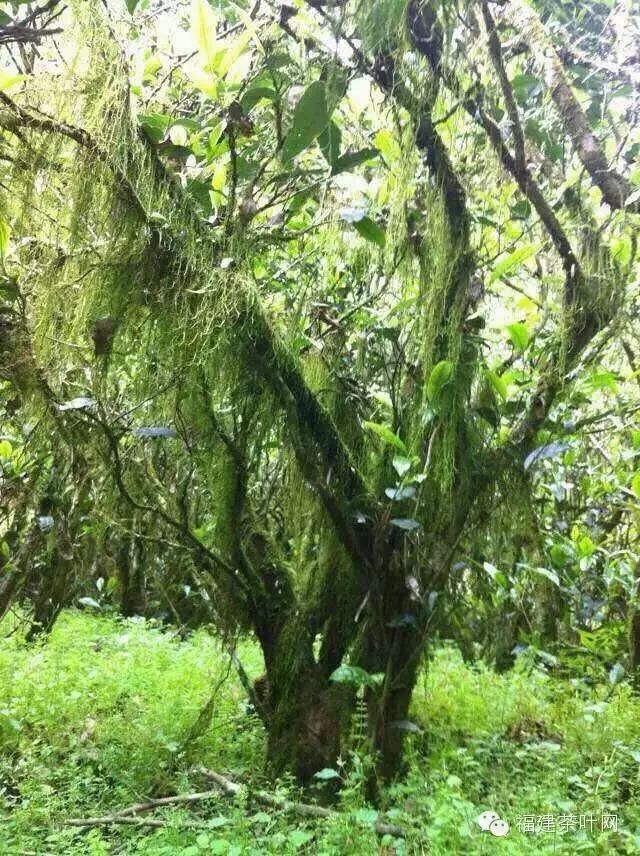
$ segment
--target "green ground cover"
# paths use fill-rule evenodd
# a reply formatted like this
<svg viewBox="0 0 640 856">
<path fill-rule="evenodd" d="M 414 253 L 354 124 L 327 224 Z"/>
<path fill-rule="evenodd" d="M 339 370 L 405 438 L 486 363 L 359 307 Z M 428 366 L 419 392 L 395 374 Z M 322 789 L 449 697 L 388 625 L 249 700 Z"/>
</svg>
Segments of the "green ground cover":
<svg viewBox="0 0 640 856">
<path fill-rule="evenodd" d="M 339 772 L 344 780 L 337 819 L 314 821 L 264 808 L 250 794 L 257 786 L 300 799 L 291 781 L 272 782 L 264 770 L 263 732 L 258 721 L 247 713 L 245 696 L 218 643 L 203 631 L 184 639 L 149 622 L 113 619 L 67 610 L 46 642 L 28 646 L 6 621 L 0 647 L 0 855 L 11 854 L 145 854 L 159 856 L 210 854 L 316 853 L 323 854 L 418 853 L 446 854 L 635 853 L 640 851 L 640 702 L 625 685 L 549 675 L 522 659 L 512 672 L 500 676 L 481 666 L 467 666 L 453 648 L 439 648 L 415 691 L 411 721 L 421 729 L 410 734 L 407 777 L 383 793 L 386 818 L 406 829 L 406 841 L 377 837 L 371 825 L 377 814 L 365 800 L 363 783 L 368 759 L 354 726 L 354 751 L 346 752 Z M 197 766 L 208 766 L 249 787 L 237 801 L 223 795 L 190 807 L 156 810 L 151 816 L 167 822 L 166 828 L 99 827 L 79 830 L 65 825 L 66 819 L 107 814 L 149 796 L 209 789 Z M 183 741 L 215 686 L 219 686 L 211 726 L 184 752 Z M 484 810 L 496 810 L 512 827 L 502 840 L 480 831 L 474 819 Z M 524 817 L 553 817 L 556 832 L 519 832 L 517 820 Z M 261 674 L 260 656 L 250 642 L 238 649 L 251 675 Z M 603 815 L 617 816 L 618 831 L 601 829 Z M 594 818 L 593 828 L 579 829 L 581 816 Z M 576 829 L 559 832 L 560 816 L 570 828 L 575 817 Z M 202 823 L 202 829 L 183 829 L 185 821 Z"/>
</svg>

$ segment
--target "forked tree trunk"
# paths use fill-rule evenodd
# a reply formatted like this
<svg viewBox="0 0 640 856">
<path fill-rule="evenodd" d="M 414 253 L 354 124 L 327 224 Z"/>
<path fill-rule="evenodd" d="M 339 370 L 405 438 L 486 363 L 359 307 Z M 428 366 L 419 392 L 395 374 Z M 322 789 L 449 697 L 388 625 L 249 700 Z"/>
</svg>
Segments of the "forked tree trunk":
<svg viewBox="0 0 640 856">
<path fill-rule="evenodd" d="M 316 660 L 313 653 L 313 637 L 301 618 L 296 618 L 265 651 L 266 675 L 257 682 L 256 691 L 262 704 L 268 739 L 268 758 L 275 772 L 292 771 L 302 783 L 309 783 L 316 772 L 325 767 L 335 767 L 337 759 L 348 747 L 357 688 L 332 682 L 330 676 L 335 665 Z M 351 644 L 345 654 L 349 661 L 371 673 L 385 676 L 380 687 L 366 689 L 368 739 L 376 758 L 377 774 L 386 781 L 394 777 L 402 770 L 403 742 L 407 732 L 411 697 L 427 644 L 426 621 L 428 611 L 423 599 L 408 591 L 399 549 L 386 562 L 387 574 L 379 577 L 379 591 L 369 593 L 366 613 L 357 623 L 350 617 Z"/>
<path fill-rule="evenodd" d="M 297 617 L 280 632 L 276 641 L 265 653 L 266 673 L 257 683 L 255 687 L 267 731 L 267 751 L 269 764 L 276 773 L 292 772 L 301 783 L 310 783 L 315 773 L 326 767 L 334 767 L 340 751 L 342 724 L 345 718 L 341 688 L 330 681 L 327 673 L 315 660 L 313 653 L 313 639 Z"/>
</svg>

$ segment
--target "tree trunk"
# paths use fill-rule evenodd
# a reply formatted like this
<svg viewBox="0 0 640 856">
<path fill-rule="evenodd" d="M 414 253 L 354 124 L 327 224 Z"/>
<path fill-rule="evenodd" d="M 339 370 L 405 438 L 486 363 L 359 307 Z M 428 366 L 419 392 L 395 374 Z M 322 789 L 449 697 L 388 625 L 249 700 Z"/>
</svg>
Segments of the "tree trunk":
<svg viewBox="0 0 640 856">
<path fill-rule="evenodd" d="M 144 545 L 142 539 L 125 533 L 122 537 L 117 556 L 117 567 L 120 590 L 120 610 L 123 616 L 128 617 L 136 615 L 144 615 L 146 606 L 145 578 L 144 567 Z"/>
<path fill-rule="evenodd" d="M 334 767 L 340 751 L 342 723 L 344 719 L 341 709 L 341 687 L 331 683 L 326 670 L 316 663 L 313 654 L 313 640 L 301 620 L 297 619 L 282 629 L 276 642 L 266 654 L 266 674 L 257 682 L 256 693 L 261 703 L 268 735 L 267 746 L 268 761 L 277 775 L 290 770 L 302 784 L 311 782 L 315 773 L 326 767 Z"/>
<path fill-rule="evenodd" d="M 384 781 L 392 780 L 402 771 L 404 737 L 413 724 L 409 722 L 409 708 L 421 661 L 426 649 L 426 638 L 419 638 L 418 633 L 402 628 L 396 631 L 397 636 L 390 653 L 381 696 L 378 698 L 371 692 L 370 709 L 373 714 L 370 727 L 373 748 L 377 756 L 377 771 Z"/>
<path fill-rule="evenodd" d="M 408 717 L 412 694 L 427 645 L 431 613 L 427 581 L 435 588 L 441 588 L 450 550 L 441 544 L 433 552 L 433 560 L 427 568 L 407 570 L 414 560 L 407 554 L 402 535 L 393 535 L 386 544 L 377 544 L 378 569 L 363 605 L 354 616 L 335 610 L 322 629 L 323 642 L 317 661 L 313 652 L 315 631 L 302 614 L 283 628 L 275 641 L 262 640 L 267 672 L 255 689 L 263 703 L 265 723 L 268 735 L 268 757 L 276 772 L 290 770 L 303 782 L 310 782 L 317 771 L 325 767 L 335 767 L 336 760 L 346 746 L 353 721 L 357 687 L 331 682 L 331 673 L 345 659 L 372 675 L 383 675 L 381 682 L 366 688 L 367 736 L 376 758 L 376 773 L 382 779 L 389 780 L 401 773 L 404 736 L 413 729 Z"/>
<path fill-rule="evenodd" d="M 49 633 L 62 609 L 68 604 L 72 567 L 71 557 L 65 554 L 63 549 L 56 547 L 50 555 L 50 560 L 38 582 L 39 586 L 34 602 L 34 610 L 31 624 L 25 638 L 29 643 L 40 635 Z"/>
</svg>

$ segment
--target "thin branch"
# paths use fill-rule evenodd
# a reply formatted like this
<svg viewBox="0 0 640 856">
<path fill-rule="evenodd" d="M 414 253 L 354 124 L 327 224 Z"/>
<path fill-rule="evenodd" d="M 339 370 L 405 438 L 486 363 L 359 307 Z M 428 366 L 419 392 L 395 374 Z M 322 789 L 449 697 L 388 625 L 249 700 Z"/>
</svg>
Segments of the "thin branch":
<svg viewBox="0 0 640 856">
<path fill-rule="evenodd" d="M 248 794 L 256 799 L 256 801 L 266 806 L 306 817 L 321 818 L 335 818 L 341 816 L 334 810 L 315 805 L 297 802 L 271 794 L 263 790 L 253 791 L 249 790 Z M 207 778 L 216 783 L 225 794 L 236 797 L 245 790 L 242 785 L 237 784 L 226 777 L 212 770 L 202 767 L 199 771 Z M 397 837 L 404 837 L 404 832 L 400 827 L 377 820 L 375 824 L 376 833 L 381 836 L 390 835 Z"/>
<path fill-rule="evenodd" d="M 605 202 L 613 209 L 625 209 L 640 212 L 640 201 L 626 206 L 626 199 L 631 195 L 632 189 L 627 179 L 610 167 L 602 146 L 591 130 L 588 120 L 567 79 L 563 64 L 548 33 L 534 8 L 523 0 L 513 0 L 503 6 L 501 13 L 505 21 L 530 43 L 536 61 L 541 70 L 560 118 L 570 137 L 577 155 L 589 174 L 594 184 L 600 188 Z"/>
<path fill-rule="evenodd" d="M 13 25 L 7 25 L 0 28 L 0 45 L 4 45 L 14 43 L 19 45 L 23 45 L 29 43 L 36 43 L 46 37 L 58 34 L 62 32 L 62 28 L 43 29 Z"/>
<path fill-rule="evenodd" d="M 211 829 L 213 827 L 205 822 L 189 821 L 184 821 L 176 823 L 154 818 L 120 817 L 116 815 L 107 815 L 109 816 L 80 819 L 69 819 L 65 821 L 66 826 L 81 827 L 88 827 L 118 825 L 129 825 L 135 827 L 165 828 L 169 826 L 173 828 L 196 829 Z"/>
<path fill-rule="evenodd" d="M 44 4 L 34 9 L 24 18 L 16 23 L 20 26 L 28 26 L 38 17 L 56 9 L 56 7 L 60 4 L 61 0 L 49 0 Z"/>
<path fill-rule="evenodd" d="M 525 147 L 524 134 L 520 120 L 517 106 L 512 87 L 508 77 L 504 63 L 501 43 L 497 33 L 494 20 L 489 9 L 488 3 L 484 0 L 482 4 L 482 12 L 487 34 L 488 50 L 500 83 L 512 128 L 514 143 L 514 151 L 516 164 L 521 169 L 526 168 Z"/>
</svg>

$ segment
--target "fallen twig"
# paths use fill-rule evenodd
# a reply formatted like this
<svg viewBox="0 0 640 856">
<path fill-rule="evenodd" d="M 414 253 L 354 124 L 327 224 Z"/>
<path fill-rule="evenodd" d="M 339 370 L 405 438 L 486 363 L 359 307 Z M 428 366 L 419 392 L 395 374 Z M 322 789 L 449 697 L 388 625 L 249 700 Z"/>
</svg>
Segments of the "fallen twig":
<svg viewBox="0 0 640 856">
<path fill-rule="evenodd" d="M 219 790 L 184 794 L 151 799 L 130 806 L 112 814 L 99 817 L 89 818 L 70 819 L 66 821 L 66 825 L 77 826 L 89 826 L 104 825 L 135 822 L 140 825 L 157 826 L 167 825 L 165 821 L 139 818 L 134 816 L 140 813 L 150 811 L 156 808 L 166 806 L 191 803 L 213 798 L 219 796 Z M 196 822 L 198 828 L 204 824 Z"/>
<path fill-rule="evenodd" d="M 271 794 L 263 790 L 251 791 L 252 796 L 261 804 L 284 811 L 289 811 L 302 816 L 322 818 L 335 818 L 340 814 L 334 810 L 315 805 L 297 802 Z M 217 784 L 228 795 L 235 796 L 243 791 L 243 786 L 232 781 L 215 771 L 202 767 L 198 770 L 206 777 Z M 377 835 L 391 835 L 395 837 L 404 837 L 404 832 L 400 827 L 377 820 L 374 825 Z"/>
<path fill-rule="evenodd" d="M 193 803 L 217 797 L 220 790 L 230 796 L 237 796 L 245 791 L 243 786 L 212 770 L 202 767 L 198 771 L 216 784 L 219 790 L 212 790 L 151 799 L 132 805 L 112 814 L 98 817 L 68 819 L 65 825 L 77 827 L 120 825 L 142 826 L 158 828 L 174 825 L 168 821 L 156 818 L 142 818 L 135 816 L 159 807 Z M 297 802 L 271 794 L 263 789 L 250 793 L 260 803 L 266 806 L 306 817 L 325 818 L 334 818 L 340 816 L 337 811 L 320 806 Z M 404 832 L 400 827 L 377 820 L 374 825 L 376 833 L 381 836 L 386 835 L 397 837 L 404 837 Z M 208 829 L 207 821 L 187 821 L 176 824 L 179 828 Z"/>
<path fill-rule="evenodd" d="M 159 828 L 170 827 L 196 829 L 203 829 L 212 828 L 206 821 L 192 821 L 188 820 L 175 823 L 165 820 L 154 818 L 142 818 L 126 816 L 120 816 L 116 814 L 101 817 L 78 819 L 69 819 L 65 821 L 66 825 L 77 827 L 86 827 L 116 825 L 124 825 Z"/>
<path fill-rule="evenodd" d="M 154 798 L 131 806 L 115 813 L 116 817 L 125 817 L 152 810 L 158 807 L 202 801 L 208 799 L 214 798 L 219 795 L 217 791 L 212 790 L 210 791 L 182 794 L 166 797 Z"/>
</svg>

